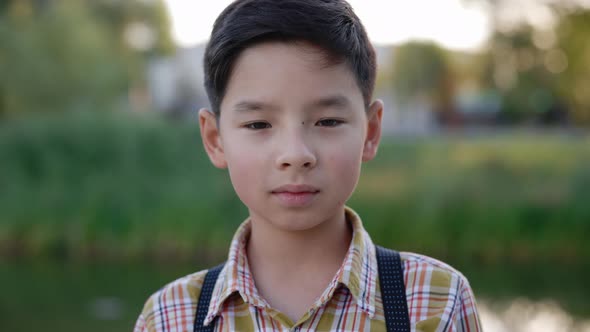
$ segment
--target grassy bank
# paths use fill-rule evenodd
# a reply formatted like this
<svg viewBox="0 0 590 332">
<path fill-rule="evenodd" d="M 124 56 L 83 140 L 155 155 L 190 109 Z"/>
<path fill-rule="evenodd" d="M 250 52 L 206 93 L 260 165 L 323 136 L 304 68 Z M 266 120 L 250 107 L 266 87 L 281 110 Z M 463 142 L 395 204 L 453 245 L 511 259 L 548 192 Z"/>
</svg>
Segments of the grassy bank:
<svg viewBox="0 0 590 332">
<path fill-rule="evenodd" d="M 169 123 L 150 116 L 78 114 L 74 115 L 14 120 L 0 124 L 0 252 L 3 257 L 57 257 L 71 259 L 143 260 L 155 258 L 165 260 L 217 260 L 224 256 L 233 231 L 247 214 L 234 194 L 225 172 L 213 168 L 203 152 L 196 123 Z M 383 145 L 376 160 L 366 164 L 358 189 L 349 204 L 361 214 L 375 242 L 400 249 L 416 251 L 455 261 L 481 260 L 492 263 L 508 259 L 516 263 L 546 261 L 582 263 L 590 260 L 590 245 L 585 240 L 590 233 L 590 137 L 586 136 L 511 135 L 472 138 L 438 137 L 426 140 L 388 139 Z"/>
</svg>

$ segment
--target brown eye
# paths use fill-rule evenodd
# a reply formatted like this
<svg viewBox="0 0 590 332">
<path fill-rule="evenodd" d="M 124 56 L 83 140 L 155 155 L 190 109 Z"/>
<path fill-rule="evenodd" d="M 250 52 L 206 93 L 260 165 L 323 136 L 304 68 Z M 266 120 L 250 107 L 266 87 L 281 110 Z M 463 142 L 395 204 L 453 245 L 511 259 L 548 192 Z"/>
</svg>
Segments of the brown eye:
<svg viewBox="0 0 590 332">
<path fill-rule="evenodd" d="M 335 119 L 324 119 L 319 121 L 316 123 L 320 126 L 327 127 L 334 127 L 339 125 L 343 123 L 343 121 Z"/>
<path fill-rule="evenodd" d="M 269 128 L 271 127 L 269 123 L 265 122 L 257 121 L 259 122 L 253 122 L 245 125 L 244 127 L 248 129 L 255 130 L 259 130 Z"/>
</svg>

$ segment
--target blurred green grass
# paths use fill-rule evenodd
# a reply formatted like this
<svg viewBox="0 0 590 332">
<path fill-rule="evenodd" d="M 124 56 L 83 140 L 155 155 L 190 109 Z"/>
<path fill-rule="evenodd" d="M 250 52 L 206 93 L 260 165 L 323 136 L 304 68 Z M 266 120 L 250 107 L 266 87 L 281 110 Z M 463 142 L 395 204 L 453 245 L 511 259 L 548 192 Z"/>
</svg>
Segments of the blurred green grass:
<svg viewBox="0 0 590 332">
<path fill-rule="evenodd" d="M 14 119 L 0 123 L 0 253 L 1 257 L 54 258 L 77 260 L 139 261 L 149 259 L 208 262 L 222 260 L 235 227 L 246 217 L 247 212 L 233 192 L 227 175 L 210 164 L 202 148 L 196 121 L 170 122 L 152 115 L 121 113 L 77 113 Z M 385 138 L 376 160 L 366 163 L 357 191 L 349 203 L 362 217 L 375 242 L 401 250 L 415 251 L 455 262 L 465 261 L 492 264 L 503 262 L 538 262 L 583 263 L 590 261 L 590 245 L 585 240 L 590 233 L 590 135 L 570 134 L 539 135 L 511 133 L 471 137 L 439 136 L 427 139 Z"/>
</svg>

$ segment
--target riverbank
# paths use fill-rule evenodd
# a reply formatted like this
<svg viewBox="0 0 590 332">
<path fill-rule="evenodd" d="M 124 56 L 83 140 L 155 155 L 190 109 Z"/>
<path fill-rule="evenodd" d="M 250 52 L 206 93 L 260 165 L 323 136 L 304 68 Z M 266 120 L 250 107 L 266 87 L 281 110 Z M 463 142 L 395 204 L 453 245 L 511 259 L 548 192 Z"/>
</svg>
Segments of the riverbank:
<svg viewBox="0 0 590 332">
<path fill-rule="evenodd" d="M 196 122 L 174 123 L 150 116 L 127 114 L 76 114 L 76 115 L 21 119 L 0 124 L 0 255 L 6 258 L 54 258 L 78 261 L 215 261 L 223 257 L 234 230 L 246 215 L 246 211 L 234 194 L 226 174 L 210 165 L 202 149 Z M 590 231 L 590 135 L 540 135 L 512 133 L 473 137 L 443 136 L 426 139 L 385 138 L 376 160 L 365 164 L 358 190 L 348 204 L 359 212 L 375 242 L 402 250 L 421 252 L 445 260 L 493 265 L 506 262 L 521 263 L 575 264 L 590 261 L 590 245 L 586 239 Z"/>
</svg>

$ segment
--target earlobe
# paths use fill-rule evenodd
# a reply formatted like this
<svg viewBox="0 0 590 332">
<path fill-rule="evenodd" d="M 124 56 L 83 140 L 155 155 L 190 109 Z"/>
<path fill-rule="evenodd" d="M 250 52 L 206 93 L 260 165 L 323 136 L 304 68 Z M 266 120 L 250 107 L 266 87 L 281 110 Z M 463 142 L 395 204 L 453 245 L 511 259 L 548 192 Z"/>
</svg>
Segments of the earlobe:
<svg viewBox="0 0 590 332">
<path fill-rule="evenodd" d="M 367 115 L 367 131 L 364 145 L 363 150 L 362 160 L 367 161 L 371 160 L 375 157 L 380 142 L 381 134 L 381 127 L 382 117 L 384 106 L 382 100 L 375 100 L 370 106 Z"/>
<path fill-rule="evenodd" d="M 223 146 L 215 114 L 214 113 L 204 108 L 199 110 L 199 121 L 201 136 L 204 148 L 214 166 L 221 168 L 227 168 L 227 163 L 225 159 Z"/>
</svg>

